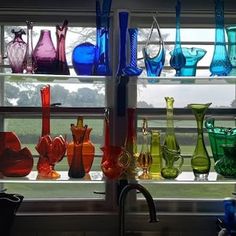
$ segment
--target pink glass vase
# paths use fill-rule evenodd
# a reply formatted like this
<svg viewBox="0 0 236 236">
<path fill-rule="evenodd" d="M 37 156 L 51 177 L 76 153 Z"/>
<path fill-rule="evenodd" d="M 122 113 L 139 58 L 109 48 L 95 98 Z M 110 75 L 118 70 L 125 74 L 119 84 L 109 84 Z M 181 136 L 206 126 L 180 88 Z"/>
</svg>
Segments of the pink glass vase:
<svg viewBox="0 0 236 236">
<path fill-rule="evenodd" d="M 65 19 L 62 26 L 56 25 L 56 29 L 57 45 L 57 55 L 56 53 L 57 59 L 57 69 L 56 74 L 68 75 L 70 74 L 69 69 L 66 58 L 65 47 L 66 34 L 68 29 L 68 21 L 66 20 Z"/>
<path fill-rule="evenodd" d="M 41 32 L 39 40 L 33 52 L 33 57 L 36 62 L 37 66 L 35 73 L 40 74 L 54 74 L 56 73 L 57 61 L 56 49 L 55 49 L 51 36 L 51 31 L 49 30 L 41 30 Z"/>
<path fill-rule="evenodd" d="M 23 73 L 24 61 L 26 53 L 27 48 L 27 44 L 23 41 L 22 36 L 26 32 L 22 29 L 18 30 L 20 31 L 15 31 L 14 28 L 11 32 L 15 35 L 13 40 L 7 44 L 7 53 L 9 61 L 9 63 L 13 73 Z"/>
</svg>

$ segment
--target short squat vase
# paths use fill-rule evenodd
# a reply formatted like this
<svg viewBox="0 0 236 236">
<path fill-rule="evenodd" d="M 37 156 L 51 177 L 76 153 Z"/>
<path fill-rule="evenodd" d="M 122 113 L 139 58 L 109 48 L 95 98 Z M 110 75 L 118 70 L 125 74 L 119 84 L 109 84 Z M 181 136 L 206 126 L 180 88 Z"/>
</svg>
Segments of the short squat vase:
<svg viewBox="0 0 236 236">
<path fill-rule="evenodd" d="M 162 177 L 168 179 L 175 179 L 181 172 L 181 168 L 183 164 L 183 157 L 181 156 L 181 152 L 180 147 L 177 140 L 174 129 L 174 119 L 173 110 L 174 98 L 172 97 L 165 97 L 166 102 L 167 118 L 167 124 L 163 147 L 162 149 L 163 157 L 165 161 L 165 164 L 162 169 L 161 172 Z"/>
<path fill-rule="evenodd" d="M 7 52 L 8 60 L 9 58 L 9 63 L 13 73 L 23 73 L 24 66 L 24 62 L 27 49 L 27 44 L 23 41 L 22 36 L 26 32 L 22 29 L 18 30 L 20 31 L 15 31 L 14 29 L 11 31 L 14 35 L 14 39 L 10 42 L 7 45 L 7 49 L 6 47 Z"/>
<path fill-rule="evenodd" d="M 55 74 L 56 72 L 57 61 L 56 50 L 53 43 L 51 36 L 51 31 L 49 30 L 41 30 L 40 37 L 38 42 L 33 52 L 33 56 L 37 66 L 35 72 L 35 73 L 40 74 Z"/>
<path fill-rule="evenodd" d="M 164 41 L 161 34 L 159 25 L 155 16 L 153 16 L 153 21 L 148 39 L 145 45 L 142 50 L 145 64 L 146 72 L 148 77 L 156 77 L 160 76 L 162 70 L 164 66 L 165 60 L 165 52 Z M 158 44 L 158 48 L 159 46 L 157 53 L 154 55 L 152 55 L 150 45 L 151 39 L 155 28 L 156 28 L 158 35 L 159 39 Z M 150 78 L 148 78 L 148 82 L 158 82 L 158 79 Z"/>
<path fill-rule="evenodd" d="M 181 4 L 180 0 L 177 0 L 176 8 L 176 34 L 175 45 L 174 50 L 170 52 L 171 57 L 170 60 L 170 66 L 176 70 L 176 76 L 180 76 L 180 69 L 185 66 L 186 62 L 186 59 L 182 51 L 180 35 L 180 20 Z"/>
<path fill-rule="evenodd" d="M 190 48 L 183 47 L 182 50 L 184 55 L 186 59 L 186 64 L 180 70 L 180 76 L 195 76 L 196 74 L 197 67 L 197 63 L 204 57 L 207 51 L 203 49 L 194 47 Z"/>
<path fill-rule="evenodd" d="M 228 74 L 231 76 L 235 76 L 236 74 L 236 25 L 231 25 L 226 27 L 226 31 L 228 40 L 228 53 L 230 61 L 232 65 L 232 69 L 230 73 Z"/>
<path fill-rule="evenodd" d="M 192 156 L 191 163 L 192 169 L 196 180 L 207 180 L 209 173 L 211 165 L 211 161 L 206 148 L 205 145 L 203 133 L 203 122 L 205 115 L 206 112 L 211 103 L 206 103 L 208 104 L 189 104 L 188 106 L 192 111 L 195 117 L 197 124 L 197 143 L 194 152 Z"/>
<path fill-rule="evenodd" d="M 224 17 L 224 1 L 222 0 L 215 0 L 215 22 L 216 26 L 215 31 L 215 42 L 214 51 L 210 67 L 211 76 L 227 76 L 230 72 L 232 70 L 232 66 L 229 58 L 225 43 L 225 38 Z"/>
<path fill-rule="evenodd" d="M 224 154 L 223 155 L 215 164 L 215 171 L 219 174 L 225 177 L 227 177 L 236 178 L 236 158 L 235 160 L 236 154 L 236 142 L 235 145 L 222 145 L 223 150 Z"/>
<path fill-rule="evenodd" d="M 216 126 L 215 123 L 215 119 L 213 118 L 207 118 L 205 122 L 205 126 L 207 130 L 209 138 L 211 148 L 214 161 L 216 162 L 220 159 L 221 159 L 224 154 L 223 146 L 228 145 L 235 145 L 236 143 L 236 128 L 234 127 L 226 127 Z"/>
</svg>

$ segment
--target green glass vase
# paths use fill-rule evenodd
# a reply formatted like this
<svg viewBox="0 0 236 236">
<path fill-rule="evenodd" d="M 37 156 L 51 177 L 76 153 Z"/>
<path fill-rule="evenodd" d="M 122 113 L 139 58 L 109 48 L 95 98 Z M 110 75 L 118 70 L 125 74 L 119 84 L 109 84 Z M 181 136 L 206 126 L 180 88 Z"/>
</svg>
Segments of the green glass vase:
<svg viewBox="0 0 236 236">
<path fill-rule="evenodd" d="M 203 122 L 205 115 L 206 111 L 211 104 L 212 103 L 208 103 L 206 104 L 189 104 L 188 107 L 189 109 L 190 107 L 195 117 L 197 124 L 197 143 L 194 151 L 192 156 L 191 163 L 192 169 L 196 180 L 207 180 L 209 174 L 211 163 L 210 158 L 207 152 L 204 141 L 203 132 Z"/>
</svg>

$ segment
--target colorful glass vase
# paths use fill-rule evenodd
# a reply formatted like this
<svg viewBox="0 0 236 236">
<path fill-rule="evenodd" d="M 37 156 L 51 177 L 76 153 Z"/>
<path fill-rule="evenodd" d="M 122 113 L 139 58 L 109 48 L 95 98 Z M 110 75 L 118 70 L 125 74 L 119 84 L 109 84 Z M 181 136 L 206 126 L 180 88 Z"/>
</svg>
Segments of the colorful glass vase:
<svg viewBox="0 0 236 236">
<path fill-rule="evenodd" d="M 92 167 L 93 161 L 94 161 L 95 147 L 93 143 L 91 142 L 90 138 L 90 134 L 92 130 L 92 128 L 88 128 L 86 125 L 86 131 L 84 126 L 83 125 L 83 117 L 79 116 L 77 120 L 77 124 L 76 125 L 72 124 L 71 126 L 71 130 L 73 139 L 73 141 L 68 144 L 67 149 L 67 158 L 69 166 L 71 167 L 74 158 L 80 158 L 80 154 L 81 151 L 76 151 L 76 149 L 80 148 L 79 145 L 83 145 L 82 152 L 83 166 L 85 173 L 89 173 Z M 79 156 L 79 157 L 76 157 L 75 151 Z M 81 139 L 84 134 L 83 140 L 81 142 Z"/>
<path fill-rule="evenodd" d="M 63 26 L 57 25 L 56 24 L 56 29 L 57 47 L 56 53 L 57 63 L 56 74 L 68 75 L 70 74 L 69 69 L 66 58 L 65 47 L 66 36 L 68 28 L 68 21 L 66 20 L 65 19 L 62 25 Z"/>
<path fill-rule="evenodd" d="M 188 106 L 192 111 L 195 117 L 197 125 L 197 142 L 192 156 L 191 163 L 192 169 L 195 176 L 196 180 L 207 180 L 209 173 L 211 165 L 211 161 L 206 148 L 204 140 L 203 131 L 203 122 L 205 115 L 206 112 L 211 103 L 206 103 L 208 104 L 189 104 Z"/>
<path fill-rule="evenodd" d="M 230 72 L 232 69 L 232 65 L 230 61 L 226 47 L 225 40 L 224 16 L 224 1 L 222 0 L 215 0 L 215 40 L 214 51 L 210 67 L 211 76 L 227 76 Z"/>
<path fill-rule="evenodd" d="M 161 173 L 162 177 L 168 179 L 175 179 L 181 172 L 181 168 L 183 164 L 183 157 L 181 156 L 181 152 L 180 147 L 177 140 L 174 129 L 174 117 L 173 110 L 174 98 L 172 97 L 165 97 L 166 102 L 167 118 L 167 124 L 163 147 L 162 149 L 163 157 L 165 161 L 165 166 L 164 164 Z"/>
<path fill-rule="evenodd" d="M 57 54 L 51 36 L 51 31 L 49 30 L 41 30 L 40 36 L 35 48 L 34 47 L 33 55 L 34 59 L 36 62 L 37 67 L 36 68 L 35 73 L 40 74 L 54 74 L 56 73 L 57 63 Z"/>
<path fill-rule="evenodd" d="M 151 138 L 150 151 L 152 158 L 152 164 L 150 170 L 151 175 L 152 179 L 158 179 L 161 177 L 162 161 L 162 149 L 160 139 L 160 132 L 156 130 L 152 130 L 151 133 Z"/>
<path fill-rule="evenodd" d="M 196 74 L 197 67 L 197 63 L 204 57 L 207 51 L 203 49 L 194 47 L 190 48 L 182 47 L 182 51 L 186 59 L 186 63 L 180 70 L 180 76 L 195 76 Z"/>
<path fill-rule="evenodd" d="M 111 71 L 109 63 L 109 34 L 110 16 L 111 0 L 103 0 L 102 6 L 101 4 L 100 6 L 100 1 L 96 0 L 96 37 L 97 53 L 95 65 L 94 70 L 94 74 L 97 75 L 111 75 Z"/>
<path fill-rule="evenodd" d="M 181 4 L 180 0 L 177 0 L 177 3 L 175 8 L 176 10 L 176 34 L 175 45 L 174 50 L 170 52 L 171 56 L 170 61 L 170 66 L 176 70 L 176 76 L 179 76 L 180 74 L 180 69 L 185 66 L 186 62 L 186 59 L 182 51 L 180 35 L 180 20 Z"/>
<path fill-rule="evenodd" d="M 8 236 L 12 235 L 11 233 L 13 224 L 14 224 L 16 213 L 22 202 L 24 198 L 22 195 L 18 194 L 13 194 L 4 192 L 0 192 L 0 210 L 1 208 L 0 215 L 0 226 L 1 224 L 0 231 L 0 235 Z"/>
<path fill-rule="evenodd" d="M 230 127 L 225 127 L 215 126 L 215 119 L 213 118 L 207 118 L 205 122 L 205 126 L 207 130 L 209 138 L 211 148 L 214 161 L 215 162 L 216 162 L 223 157 L 224 153 L 223 146 L 226 145 L 236 145 L 236 128 Z"/>
<path fill-rule="evenodd" d="M 14 132 L 0 132 L 0 141 L 1 145 L 0 150 L 0 171 L 4 176 L 9 177 L 23 177 L 28 175 L 31 171 L 33 167 L 33 157 L 30 151 L 27 147 L 21 148 L 21 143 L 18 137 L 17 136 Z"/>
<path fill-rule="evenodd" d="M 86 42 L 76 46 L 73 50 L 72 55 L 72 59 L 73 67 L 77 75 L 91 75 L 93 74 L 96 58 L 96 53 L 97 49 L 96 46 L 88 42 Z"/>
<path fill-rule="evenodd" d="M 67 144 L 64 138 L 60 135 L 53 138 L 50 135 L 50 93 L 50 84 L 41 88 L 40 93 L 41 91 L 42 113 L 42 133 L 37 145 L 35 148 L 39 154 L 39 159 L 37 165 L 38 174 L 38 178 L 42 178 L 55 179 L 60 178 L 60 174 L 55 170 L 55 164 L 61 161 L 65 155 L 66 149 Z"/>
<path fill-rule="evenodd" d="M 231 76 L 235 76 L 236 74 L 236 25 L 230 25 L 226 27 L 226 31 L 228 40 L 228 54 L 230 61 L 232 65 L 232 69 L 229 74 Z"/>
<path fill-rule="evenodd" d="M 26 21 L 27 29 L 27 48 L 25 57 L 24 66 L 24 72 L 29 74 L 33 74 L 35 73 L 36 65 L 35 61 L 33 57 L 33 23 L 34 22 Z"/>
<path fill-rule="evenodd" d="M 152 157 L 150 153 L 149 145 L 148 140 L 148 127 L 147 120 L 145 119 L 143 119 L 142 132 L 142 144 L 141 149 L 139 155 L 137 159 L 137 163 L 138 167 L 142 170 L 142 173 L 138 175 L 138 178 L 141 179 L 151 179 L 150 168 L 152 164 Z"/>
<path fill-rule="evenodd" d="M 138 29 L 136 28 L 130 28 L 128 29 L 130 40 L 130 62 L 123 70 L 124 74 L 128 76 L 139 76 L 142 72 L 143 70 L 141 68 L 137 67 L 137 43 Z"/>
<path fill-rule="evenodd" d="M 14 34 L 14 39 L 8 43 L 6 48 L 7 52 L 7 56 L 9 60 L 9 63 L 13 73 L 23 73 L 24 66 L 24 62 L 27 49 L 27 43 L 23 41 L 22 36 L 26 32 L 22 29 L 18 30 L 20 31 L 15 31 L 13 28 L 11 32 Z"/>
<path fill-rule="evenodd" d="M 236 176 L 236 158 L 235 160 L 236 154 L 236 143 L 235 141 L 235 145 L 228 145 L 230 144 L 224 145 L 224 144 L 222 145 L 223 153 L 222 157 L 216 161 L 214 168 L 217 173 L 225 177 L 235 178 Z"/>
<path fill-rule="evenodd" d="M 146 72 L 148 77 L 154 77 L 160 76 L 162 70 L 164 66 L 165 60 L 165 50 L 164 41 L 161 34 L 159 25 L 155 16 L 153 16 L 153 21 L 148 39 L 145 45 L 142 50 L 145 64 Z M 151 51 L 152 48 L 149 49 L 152 35 L 155 28 L 156 28 L 158 35 L 159 39 L 158 44 L 159 47 L 157 52 L 156 55 L 152 56 L 149 51 Z M 148 80 L 148 82 L 154 83 L 152 82 L 158 82 L 158 79 L 150 78 Z"/>
</svg>

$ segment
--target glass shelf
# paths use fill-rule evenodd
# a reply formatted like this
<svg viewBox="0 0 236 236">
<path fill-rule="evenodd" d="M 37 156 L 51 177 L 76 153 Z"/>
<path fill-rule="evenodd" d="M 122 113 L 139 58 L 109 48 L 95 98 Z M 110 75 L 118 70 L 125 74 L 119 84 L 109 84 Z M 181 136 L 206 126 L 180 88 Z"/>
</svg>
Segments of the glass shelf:
<svg viewBox="0 0 236 236">
<path fill-rule="evenodd" d="M 96 183 L 105 183 L 106 179 L 101 171 L 92 171 L 83 178 L 81 179 L 73 179 L 68 176 L 68 172 L 66 171 L 59 171 L 60 175 L 62 176 L 58 179 L 48 179 L 38 178 L 38 172 L 36 171 L 32 171 L 28 176 L 24 177 L 1 177 L 0 179 L 0 183 L 56 183 L 91 183 L 89 184 Z M 162 179 L 163 178 L 157 179 L 143 180 L 137 179 L 137 182 L 141 184 L 236 184 L 236 179 L 226 178 L 220 176 L 215 172 L 210 172 L 208 178 L 208 180 L 204 181 L 198 181 L 194 180 L 194 177 L 193 172 L 182 172 L 176 179 L 172 180 Z"/>
</svg>

